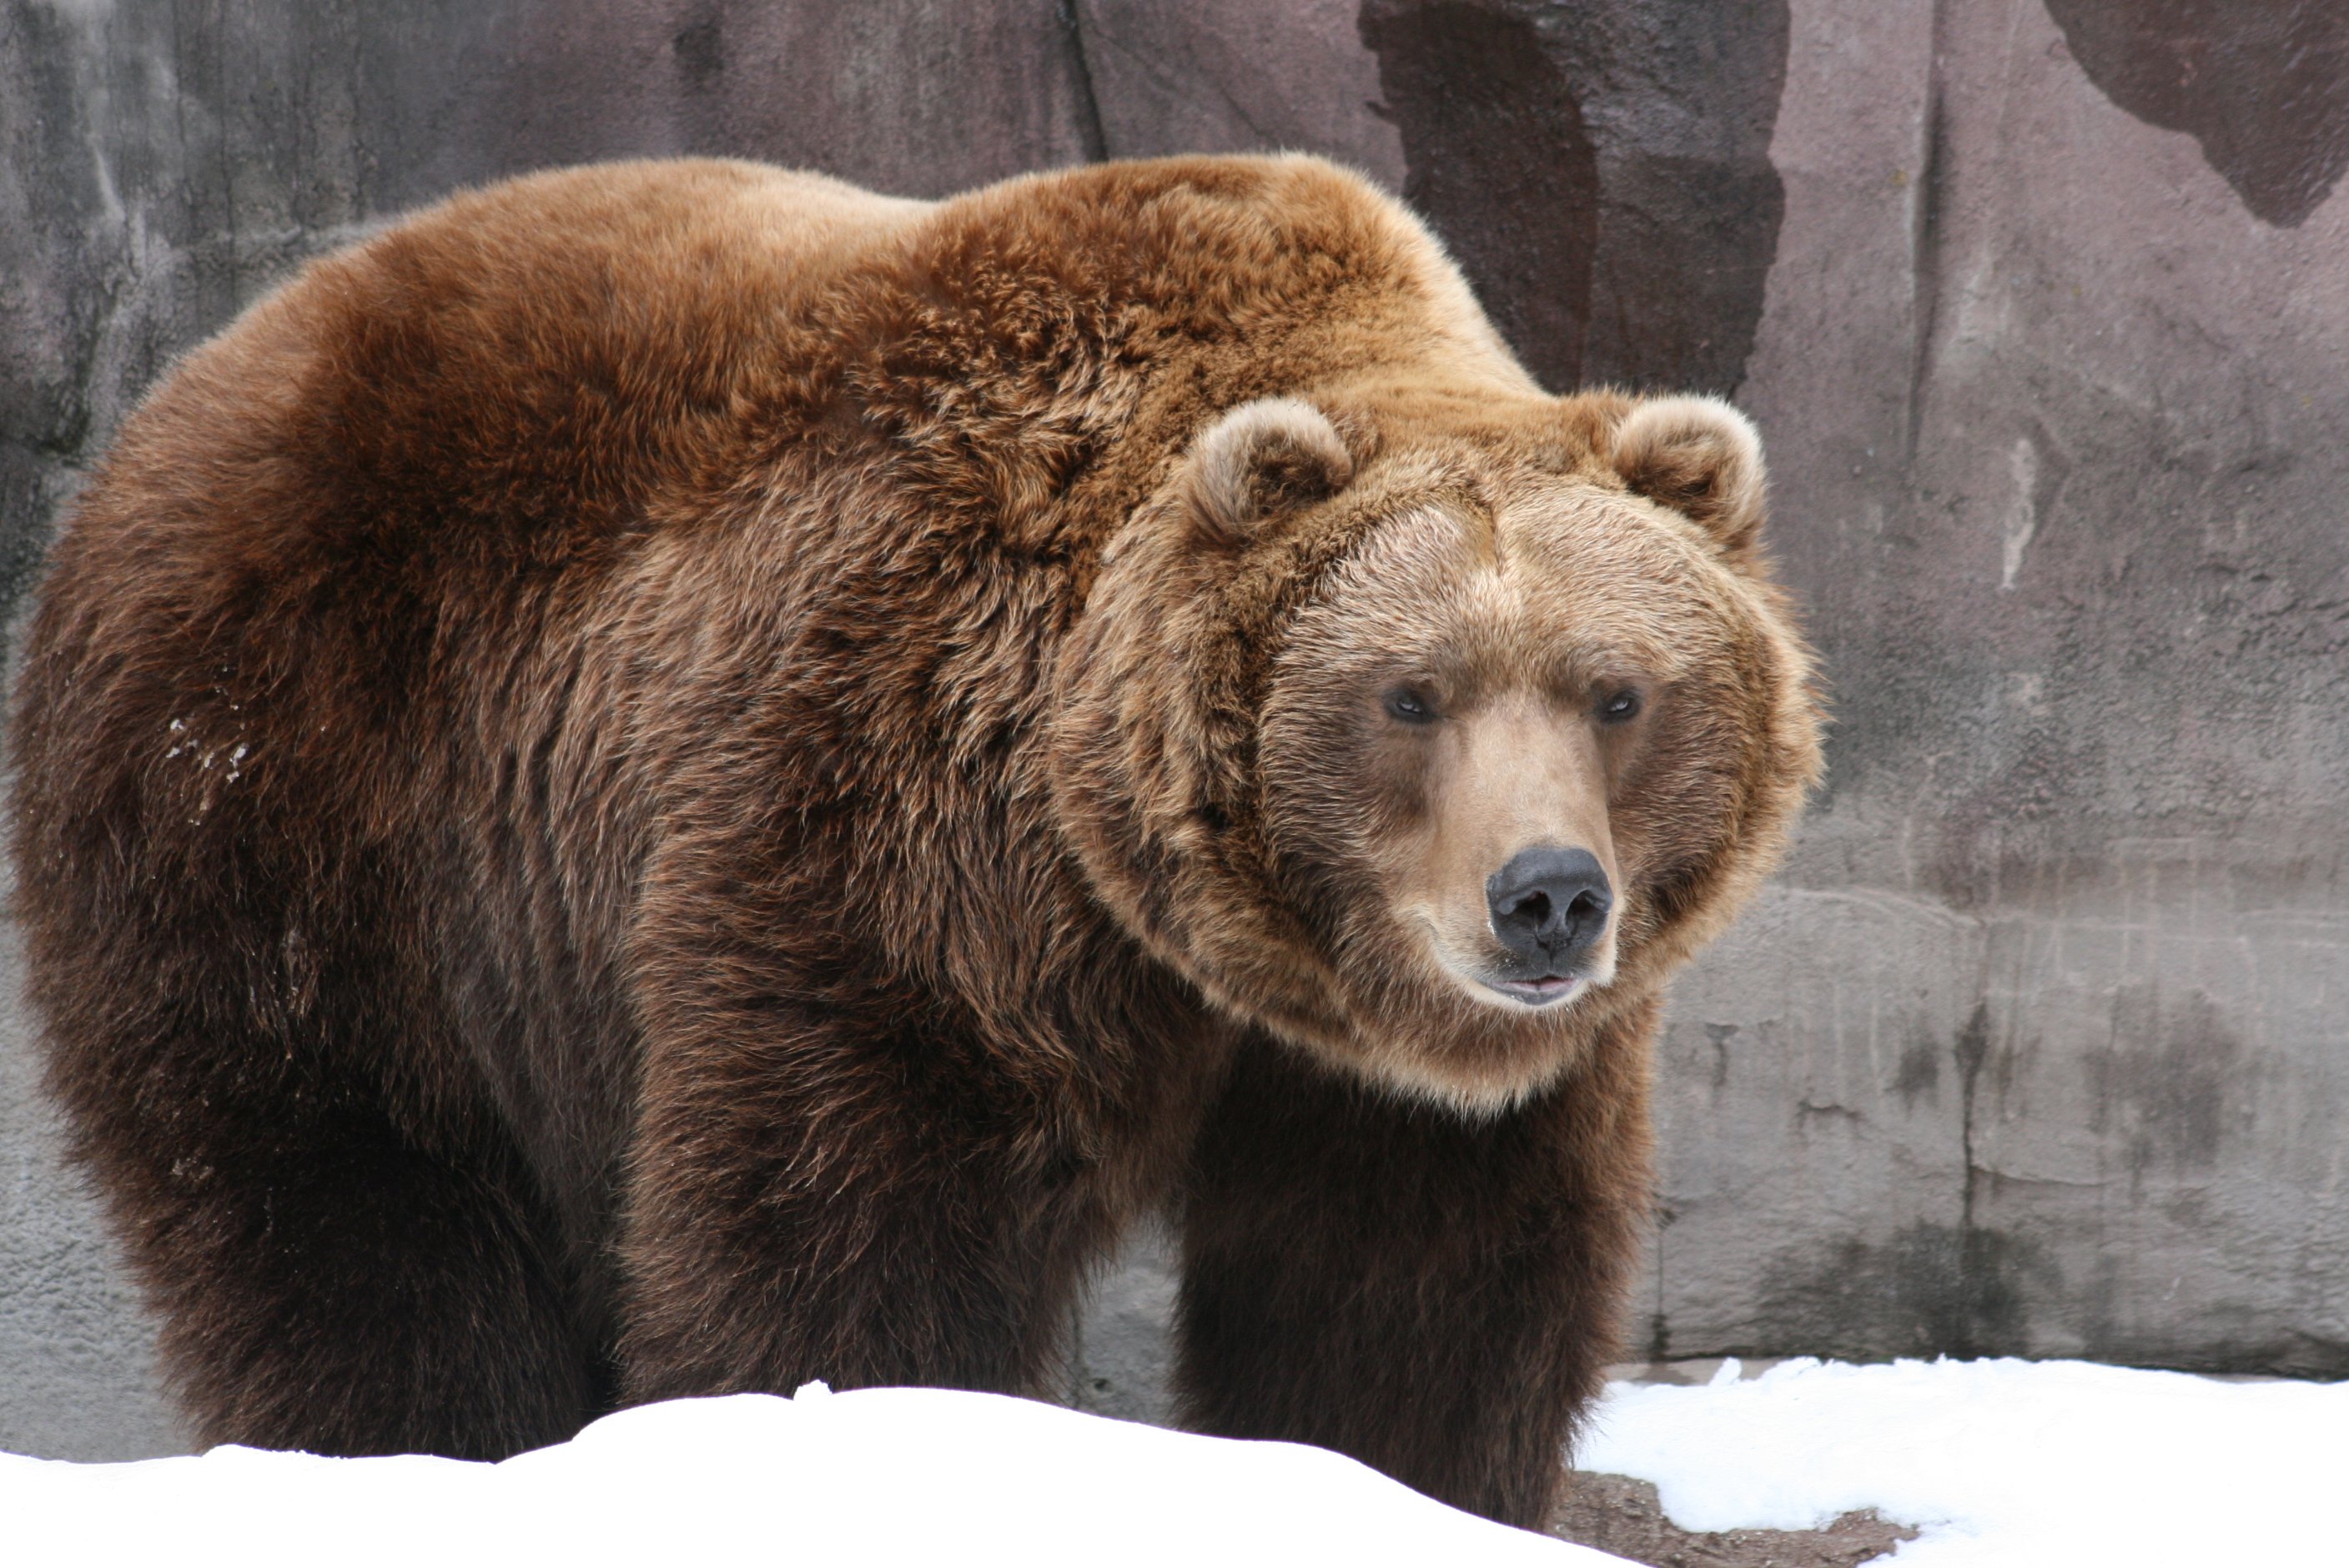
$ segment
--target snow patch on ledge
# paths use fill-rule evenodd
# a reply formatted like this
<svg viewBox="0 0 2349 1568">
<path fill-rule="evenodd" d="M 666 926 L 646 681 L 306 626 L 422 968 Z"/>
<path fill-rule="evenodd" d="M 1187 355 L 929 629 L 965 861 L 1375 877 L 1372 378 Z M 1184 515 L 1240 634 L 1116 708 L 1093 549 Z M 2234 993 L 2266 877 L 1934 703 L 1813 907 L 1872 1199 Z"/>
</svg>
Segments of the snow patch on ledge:
<svg viewBox="0 0 2349 1568">
<path fill-rule="evenodd" d="M 1747 1381 L 1732 1360 L 1706 1387 L 1612 1385 L 1575 1458 L 1579 1468 L 1651 1480 L 1671 1522 L 1688 1531 L 1818 1528 L 1842 1513 L 1868 1509 L 1923 1532 L 1893 1555 L 1899 1568 L 2085 1568 L 2349 1562 L 2349 1384 L 2227 1380 L 2073 1362 L 1975 1361 L 1855 1366 L 1805 1359 L 1782 1363 Z"/>
</svg>

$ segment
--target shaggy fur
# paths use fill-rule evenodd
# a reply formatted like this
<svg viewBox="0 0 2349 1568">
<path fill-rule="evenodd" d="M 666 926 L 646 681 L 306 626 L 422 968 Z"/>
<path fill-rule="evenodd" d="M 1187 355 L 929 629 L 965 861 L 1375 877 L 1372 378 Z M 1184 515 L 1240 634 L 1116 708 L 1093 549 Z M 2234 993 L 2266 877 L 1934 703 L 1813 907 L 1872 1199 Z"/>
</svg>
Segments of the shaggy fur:
<svg viewBox="0 0 2349 1568">
<path fill-rule="evenodd" d="M 1184 1227 L 1181 1390 L 1201 1428 L 1333 1444 L 1460 1505 L 1532 1525 L 1612 1338 L 1648 1181 L 1646 1066 L 1664 980 L 1768 869 L 1817 760 L 1806 658 L 1752 546 L 1762 474 L 1749 428 L 1719 404 L 1543 396 L 1413 219 L 1350 175 L 1296 158 L 1167 160 L 1045 174 L 928 205 L 741 163 L 636 163 L 538 177 L 462 196 L 312 267 L 180 366 L 130 422 L 56 546 L 16 688 L 15 849 L 52 1082 L 162 1326 L 165 1360 L 205 1442 L 490 1457 L 560 1439 L 615 1403 L 802 1382 L 1047 1389 L 1081 1276 L 1138 1212 L 1164 1206 Z M 1617 878 L 1612 976 L 1547 1009 L 1491 995 L 1469 973 L 1491 847 L 1547 827 L 1547 777 L 1580 779 Z M 1447 706 L 1406 736 L 1380 707 L 1399 671 Z M 1590 705 L 1620 687 L 1644 696 L 1638 721 L 1601 727 Z"/>
</svg>

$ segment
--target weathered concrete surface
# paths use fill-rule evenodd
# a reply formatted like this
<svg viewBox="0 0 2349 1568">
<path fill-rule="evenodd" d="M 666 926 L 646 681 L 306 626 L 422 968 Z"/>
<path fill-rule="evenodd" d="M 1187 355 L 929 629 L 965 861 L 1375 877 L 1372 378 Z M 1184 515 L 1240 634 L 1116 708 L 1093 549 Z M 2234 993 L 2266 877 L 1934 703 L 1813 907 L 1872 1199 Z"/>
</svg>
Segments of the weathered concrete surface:
<svg viewBox="0 0 2349 1568">
<path fill-rule="evenodd" d="M 1743 399 L 1772 438 L 1785 573 L 1807 602 L 1839 710 L 1827 786 L 1781 887 L 1676 997 L 1663 1068 L 1667 1161 L 1659 1339 L 1682 1352 L 2014 1350 L 2186 1365 L 2349 1373 L 2349 562 L 2348 202 L 2318 200 L 2341 173 L 2344 124 L 2310 144 L 2292 203 L 2278 208 L 2190 137 L 2142 121 L 2075 58 L 2065 28 L 2160 48 L 2179 6 L 2068 4 L 1982 0 L 1924 9 L 1825 0 L 1798 5 L 1773 153 L 1787 211 Z M 2257 98 L 2284 78 L 2234 74 L 2218 90 Z M 2288 9 L 2338 43 L 2334 6 Z M 2230 114 L 2301 117 L 2301 106 L 2251 102 Z M 2349 59 L 2334 47 L 2327 91 L 2349 91 Z"/>
<path fill-rule="evenodd" d="M 1164 1224 L 1153 1223 L 1130 1238 L 1123 1253 L 1097 1282 L 1072 1336 L 1071 1404 L 1096 1414 L 1157 1424 L 1171 1424 L 1174 1418 L 1169 1333 L 1178 1288 L 1177 1243 Z"/>
<path fill-rule="evenodd" d="M 1433 218 L 1529 362 L 1557 387 L 1594 379 L 1733 391 L 1771 442 L 1784 571 L 1806 601 L 1837 700 L 1830 779 L 1785 877 L 1679 988 L 1661 1061 L 1663 1217 L 1633 1347 L 1660 1355 L 2020 1351 L 2211 1367 L 2349 1373 L 2349 15 L 2331 0 L 1951 0 L 1889 6 L 1873 0 L 1298 0 L 575 4 L 0 0 L 0 602 L 14 602 L 55 514 L 140 390 L 298 260 L 455 185 L 578 159 L 692 150 L 764 156 L 916 194 L 1091 157 L 1293 146 L 1331 153 L 1413 196 Z M 125 1295 L 34 1100 L 23 1020 L 0 1017 L 0 1447 L 94 1456 L 171 1447 Z M 1076 1396 L 1121 1414 L 1161 1412 L 1167 1253 L 1153 1240 L 1107 1281 L 1076 1346 Z"/>
<path fill-rule="evenodd" d="M 37 1069 L 24 1046 L 31 1029 L 20 999 L 20 946 L 13 925 L 0 923 L 0 1451 L 84 1460 L 123 1459 L 183 1451 L 186 1439 L 154 1392 L 151 1337 L 100 1230 L 95 1203 L 78 1180 L 63 1169 L 54 1117 L 37 1094 Z"/>
</svg>

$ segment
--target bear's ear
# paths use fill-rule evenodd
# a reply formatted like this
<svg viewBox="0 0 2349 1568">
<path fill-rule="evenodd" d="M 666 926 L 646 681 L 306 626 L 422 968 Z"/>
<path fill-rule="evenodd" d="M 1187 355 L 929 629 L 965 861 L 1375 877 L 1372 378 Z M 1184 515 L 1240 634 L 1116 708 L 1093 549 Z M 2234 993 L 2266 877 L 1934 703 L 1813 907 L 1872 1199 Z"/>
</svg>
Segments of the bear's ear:
<svg viewBox="0 0 2349 1568">
<path fill-rule="evenodd" d="M 1329 418 L 1319 408 L 1294 397 L 1271 397 L 1241 405 L 1226 412 L 1195 441 L 1185 463 L 1185 485 L 1192 511 L 1205 532 L 1235 544 L 1251 537 L 1268 518 L 1324 500 L 1340 490 L 1353 476 L 1354 458 Z"/>
<path fill-rule="evenodd" d="M 1758 433 L 1744 415 L 1721 399 L 1702 397 L 1674 397 L 1639 401 L 1615 432 L 1611 462 L 1630 490 L 1688 516 L 1703 527 L 1725 553 L 1738 556 L 1754 543 L 1764 519 L 1766 478 Z"/>
</svg>

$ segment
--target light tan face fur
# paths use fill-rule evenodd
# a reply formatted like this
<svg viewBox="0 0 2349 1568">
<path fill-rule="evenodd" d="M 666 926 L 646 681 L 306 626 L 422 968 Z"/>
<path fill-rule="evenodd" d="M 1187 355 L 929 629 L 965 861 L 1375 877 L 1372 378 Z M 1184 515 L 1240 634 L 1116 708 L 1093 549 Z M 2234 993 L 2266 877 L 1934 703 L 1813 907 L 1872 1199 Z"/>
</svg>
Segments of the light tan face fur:
<svg viewBox="0 0 2349 1568">
<path fill-rule="evenodd" d="M 1557 1006 L 1613 979 L 1617 933 L 1611 905 L 1599 916 L 1598 934 L 1571 962 L 1532 965 L 1565 985 L 1557 997 L 1506 989 L 1512 973 L 1529 967 L 1501 942 L 1487 887 L 1519 853 L 1542 848 L 1585 849 L 1594 857 L 1609 890 L 1620 885 L 1608 811 L 1609 734 L 1593 720 L 1589 704 L 1562 704 L 1539 693 L 1520 691 L 1432 722 L 1422 748 L 1427 808 L 1383 856 L 1390 912 L 1401 924 L 1424 929 L 1431 958 L 1474 1002 L 1507 1010 Z"/>
<path fill-rule="evenodd" d="M 1382 1053 L 1384 1075 L 1453 1100 L 1521 1094 L 1559 1065 L 1569 1016 L 1591 1009 L 1617 977 L 1624 922 L 1638 919 L 1652 819 L 1628 798 L 1646 781 L 1658 724 L 1671 724 L 1677 688 L 1692 661 L 1723 640 L 1716 567 L 1693 531 L 1661 524 L 1640 500 L 1554 474 L 1479 475 L 1475 484 L 1450 483 L 1437 472 L 1415 503 L 1375 531 L 1297 620 L 1279 664 L 1263 723 L 1266 799 L 1299 858 L 1351 860 L 1368 872 L 1376 903 L 1332 936 L 1349 988 L 1390 1017 L 1430 1011 L 1438 990 L 1488 1021 L 1480 1068 L 1427 1046 Z M 1510 943 L 1495 888 L 1522 860 L 1582 853 L 1598 872 L 1599 912 L 1557 953 Z"/>
<path fill-rule="evenodd" d="M 1138 526 L 1110 557 L 1072 665 L 1085 696 L 1070 708 L 1061 784 L 1071 816 L 1107 824 L 1079 842 L 1100 891 L 1132 928 L 1221 1006 L 1373 1083 L 1471 1112 L 1491 1112 L 1537 1092 L 1654 1000 L 1662 980 L 1726 920 L 1775 861 L 1818 758 L 1807 658 L 1752 549 L 1761 516 L 1762 466 L 1750 426 L 1726 407 L 1704 400 L 1601 397 L 1469 415 L 1450 437 L 1389 421 L 1380 440 L 1301 400 L 1278 399 L 1237 409 L 1200 438 L 1167 504 L 1188 511 L 1191 527 Z"/>
</svg>

